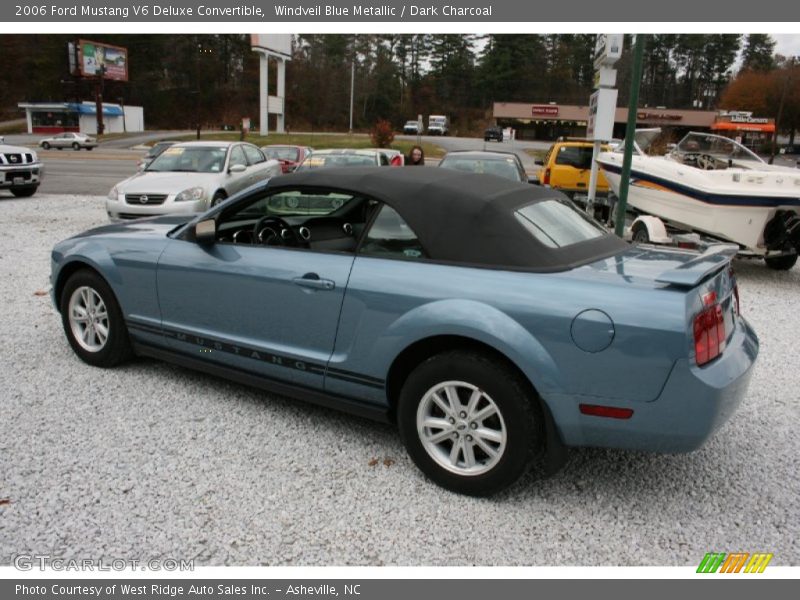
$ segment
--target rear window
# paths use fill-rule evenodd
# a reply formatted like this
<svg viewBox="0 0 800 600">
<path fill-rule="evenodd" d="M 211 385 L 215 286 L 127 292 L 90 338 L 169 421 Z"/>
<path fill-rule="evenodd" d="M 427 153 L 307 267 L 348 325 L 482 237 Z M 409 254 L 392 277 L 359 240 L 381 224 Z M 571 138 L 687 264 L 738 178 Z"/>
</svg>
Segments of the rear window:
<svg viewBox="0 0 800 600">
<path fill-rule="evenodd" d="M 569 203 L 554 199 L 530 204 L 517 210 L 514 217 L 542 244 L 551 248 L 560 248 L 601 237 L 607 234 L 602 226 Z"/>
<path fill-rule="evenodd" d="M 577 168 L 586 169 L 591 168 L 591 160 L 593 151 L 593 147 L 567 146 L 562 146 L 559 151 L 556 157 L 556 164 L 570 166 Z"/>
</svg>

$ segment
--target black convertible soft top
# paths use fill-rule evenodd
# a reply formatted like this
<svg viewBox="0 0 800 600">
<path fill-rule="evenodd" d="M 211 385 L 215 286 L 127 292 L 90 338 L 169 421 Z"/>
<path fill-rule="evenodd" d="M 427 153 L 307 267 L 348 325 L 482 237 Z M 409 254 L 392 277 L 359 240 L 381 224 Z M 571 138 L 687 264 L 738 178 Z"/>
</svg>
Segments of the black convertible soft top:
<svg viewBox="0 0 800 600">
<path fill-rule="evenodd" d="M 537 240 L 514 215 L 515 211 L 532 203 L 565 198 L 559 191 L 491 176 L 434 168 L 420 168 L 369 167 L 364 168 L 322 169 L 279 176 L 270 180 L 267 187 L 272 190 L 287 187 L 332 188 L 346 192 L 366 195 L 392 206 L 403 218 L 417 235 L 422 245 L 433 260 L 479 266 L 503 267 L 543 271 L 564 270 L 614 254 L 629 247 L 624 241 L 608 233 L 596 238 L 559 248 L 548 247 Z"/>
</svg>

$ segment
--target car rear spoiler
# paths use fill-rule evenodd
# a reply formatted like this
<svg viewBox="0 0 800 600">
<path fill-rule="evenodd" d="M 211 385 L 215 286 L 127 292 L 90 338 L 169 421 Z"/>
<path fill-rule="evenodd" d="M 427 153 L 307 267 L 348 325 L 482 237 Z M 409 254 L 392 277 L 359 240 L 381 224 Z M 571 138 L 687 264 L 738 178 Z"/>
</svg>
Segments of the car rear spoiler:
<svg viewBox="0 0 800 600">
<path fill-rule="evenodd" d="M 656 277 L 657 282 L 683 287 L 692 288 L 711 275 L 723 269 L 738 252 L 738 246 L 731 244 L 715 244 L 710 246 L 698 256 L 676 268 L 668 270 Z"/>
</svg>

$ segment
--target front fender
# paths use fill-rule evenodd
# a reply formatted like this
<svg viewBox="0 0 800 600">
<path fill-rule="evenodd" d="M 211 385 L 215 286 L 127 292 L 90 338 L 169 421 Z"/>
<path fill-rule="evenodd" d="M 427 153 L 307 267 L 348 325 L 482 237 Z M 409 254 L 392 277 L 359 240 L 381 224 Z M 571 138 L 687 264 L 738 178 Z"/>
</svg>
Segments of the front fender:
<svg viewBox="0 0 800 600">
<path fill-rule="evenodd" d="M 52 267 L 51 282 L 53 286 L 53 298 L 58 309 L 58 298 L 67 278 L 81 266 L 85 265 L 97 271 L 110 286 L 126 320 L 131 319 L 147 322 L 156 325 L 160 324 L 160 312 L 156 290 L 156 273 L 158 258 L 166 244 L 154 244 L 152 240 L 130 238 L 109 240 L 101 238 L 80 237 L 68 240 L 57 245 L 52 252 Z"/>
</svg>

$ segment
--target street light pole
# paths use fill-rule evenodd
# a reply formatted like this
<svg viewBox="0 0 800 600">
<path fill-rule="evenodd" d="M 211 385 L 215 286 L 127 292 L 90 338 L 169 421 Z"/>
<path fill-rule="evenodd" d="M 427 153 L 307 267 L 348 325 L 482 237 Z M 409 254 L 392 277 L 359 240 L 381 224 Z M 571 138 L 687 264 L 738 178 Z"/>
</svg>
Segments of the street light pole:
<svg viewBox="0 0 800 600">
<path fill-rule="evenodd" d="M 771 155 L 768 162 L 769 164 L 773 164 L 777 148 L 777 138 L 787 93 L 791 80 L 796 58 L 797 57 L 792 56 L 789 63 L 787 76 L 784 81 L 784 85 L 775 122 L 775 130 L 773 134 L 771 149 Z"/>
</svg>

